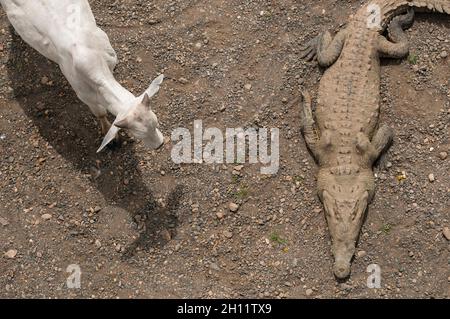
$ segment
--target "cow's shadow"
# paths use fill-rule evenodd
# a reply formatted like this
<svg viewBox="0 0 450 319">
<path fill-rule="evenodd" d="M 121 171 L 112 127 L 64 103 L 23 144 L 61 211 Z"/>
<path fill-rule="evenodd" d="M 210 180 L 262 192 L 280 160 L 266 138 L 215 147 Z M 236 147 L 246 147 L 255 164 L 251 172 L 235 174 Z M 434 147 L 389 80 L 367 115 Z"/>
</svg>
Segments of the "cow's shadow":
<svg viewBox="0 0 450 319">
<path fill-rule="evenodd" d="M 138 160 L 133 151 L 131 140 L 124 137 L 122 143 L 97 154 L 96 151 L 102 139 L 97 121 L 89 111 L 88 107 L 78 100 L 74 92 L 62 74 L 58 66 L 41 55 L 25 43 L 11 27 L 10 30 L 12 37 L 10 56 L 7 65 L 7 70 L 13 91 L 13 96 L 33 123 L 38 129 L 41 136 L 66 160 L 72 163 L 74 167 L 83 174 L 90 175 L 91 182 L 103 195 L 108 205 L 117 206 L 127 211 L 130 215 L 130 223 L 137 214 L 143 219 L 145 224 L 136 240 L 126 248 L 123 257 L 131 257 L 138 247 L 142 249 L 165 245 L 169 239 L 158 238 L 154 235 L 165 229 L 170 229 L 172 237 L 176 235 L 178 221 L 176 213 L 184 189 L 180 186 L 175 187 L 167 197 L 167 204 L 164 208 L 156 201 L 151 190 L 145 185 L 138 167 Z"/>
</svg>

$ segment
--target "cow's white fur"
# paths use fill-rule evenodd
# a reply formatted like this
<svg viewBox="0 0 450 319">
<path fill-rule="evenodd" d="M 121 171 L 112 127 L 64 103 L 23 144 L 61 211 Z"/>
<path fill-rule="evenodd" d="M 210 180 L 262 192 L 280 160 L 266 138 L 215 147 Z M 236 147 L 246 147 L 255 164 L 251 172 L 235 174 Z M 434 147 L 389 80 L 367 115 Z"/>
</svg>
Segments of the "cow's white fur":
<svg viewBox="0 0 450 319">
<path fill-rule="evenodd" d="M 109 129 L 98 152 L 114 139 L 121 128 L 127 129 L 137 138 L 141 139 L 150 147 L 157 148 L 163 144 L 163 137 L 158 128 L 158 121 L 156 116 L 150 108 L 150 97 L 156 94 L 163 79 L 163 75 L 158 76 L 142 96 L 136 97 L 116 81 L 112 73 L 117 63 L 116 54 L 110 43 L 107 35 L 97 26 L 89 4 L 87 0 L 0 0 L 2 6 L 15 30 L 27 43 L 46 57 L 59 65 L 61 70 L 75 91 L 79 99 L 89 106 L 92 113 L 101 120 L 103 131 Z M 117 117 L 111 127 L 106 119 L 107 110 Z"/>
</svg>

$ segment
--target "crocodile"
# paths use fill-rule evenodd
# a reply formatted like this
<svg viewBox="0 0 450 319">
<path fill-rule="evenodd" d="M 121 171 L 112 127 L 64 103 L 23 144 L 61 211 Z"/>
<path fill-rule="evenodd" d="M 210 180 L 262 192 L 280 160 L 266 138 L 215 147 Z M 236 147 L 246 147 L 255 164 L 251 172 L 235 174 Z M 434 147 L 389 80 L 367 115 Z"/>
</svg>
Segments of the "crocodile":
<svg viewBox="0 0 450 319">
<path fill-rule="evenodd" d="M 413 23 L 415 11 L 435 11 L 450 15 L 450 0 L 373 0 L 362 6 L 348 22 L 334 37 L 327 31 L 320 34 L 302 48 L 302 58 L 309 60 L 316 59 L 319 65 L 326 69 L 320 81 L 315 110 L 313 114 L 311 95 L 304 89 L 301 93 L 301 131 L 307 146 L 319 167 L 317 178 L 317 193 L 323 205 L 331 240 L 331 250 L 334 258 L 333 271 L 336 278 L 343 280 L 350 276 L 351 264 L 367 209 L 375 194 L 375 185 L 373 169 L 374 164 L 393 141 L 393 130 L 388 126 L 379 124 L 380 104 L 380 57 L 403 58 L 409 55 L 409 43 L 405 31 Z"/>
</svg>

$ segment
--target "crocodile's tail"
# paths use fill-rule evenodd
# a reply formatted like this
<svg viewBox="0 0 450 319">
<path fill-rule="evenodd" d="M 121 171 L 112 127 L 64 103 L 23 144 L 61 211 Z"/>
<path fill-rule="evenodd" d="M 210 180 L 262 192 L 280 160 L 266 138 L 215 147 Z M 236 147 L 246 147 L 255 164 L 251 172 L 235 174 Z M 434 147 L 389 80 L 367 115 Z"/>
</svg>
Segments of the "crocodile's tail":
<svg viewBox="0 0 450 319">
<path fill-rule="evenodd" d="M 377 22 L 379 25 L 381 30 L 385 30 L 392 19 L 396 16 L 406 11 L 408 7 L 414 8 L 418 11 L 432 11 L 450 14 L 450 0 L 373 0 L 359 10 L 357 16 L 360 18 L 365 18 L 371 23 Z"/>
</svg>

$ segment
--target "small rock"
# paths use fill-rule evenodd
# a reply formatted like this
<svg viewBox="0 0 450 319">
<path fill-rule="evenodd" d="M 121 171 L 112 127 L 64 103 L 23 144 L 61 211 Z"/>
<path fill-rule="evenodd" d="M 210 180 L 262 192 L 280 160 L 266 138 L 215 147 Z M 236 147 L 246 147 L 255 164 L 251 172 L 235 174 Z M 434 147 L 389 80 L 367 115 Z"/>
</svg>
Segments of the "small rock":
<svg viewBox="0 0 450 319">
<path fill-rule="evenodd" d="M 97 238 L 95 241 L 95 245 L 98 249 L 99 248 L 101 247 L 101 243 Z"/>
<path fill-rule="evenodd" d="M 391 168 L 392 167 L 392 163 L 391 162 L 387 162 L 386 164 L 386 168 Z"/>
<path fill-rule="evenodd" d="M 448 53 L 446 51 L 442 51 L 440 54 L 440 56 L 443 60 L 444 59 L 448 57 Z"/>
<path fill-rule="evenodd" d="M 45 214 L 44 214 L 40 217 L 44 220 L 48 220 L 52 218 L 52 215 L 47 213 Z"/>
<path fill-rule="evenodd" d="M 4 254 L 5 256 L 6 257 L 10 259 L 11 259 L 15 258 L 17 254 L 17 250 L 11 249 L 9 250 Z"/>
<path fill-rule="evenodd" d="M 141 63 L 142 62 L 142 58 L 138 57 L 137 56 L 136 61 L 137 63 Z"/>
<path fill-rule="evenodd" d="M 161 235 L 164 240 L 169 241 L 172 239 L 172 236 L 170 232 L 166 229 L 165 229 L 161 231 Z"/>
<path fill-rule="evenodd" d="M 435 181 L 435 178 L 434 173 L 433 175 L 432 173 L 428 175 L 428 178 L 431 183 Z"/>
<path fill-rule="evenodd" d="M 251 84 L 245 84 L 244 87 L 246 90 L 251 90 L 252 86 Z"/>
<path fill-rule="evenodd" d="M 47 76 L 43 76 L 41 79 L 41 84 L 45 85 L 46 84 L 49 82 L 49 78 Z"/>
<path fill-rule="evenodd" d="M 216 263 L 212 263 L 211 262 L 210 267 L 212 270 L 219 271 L 220 269 L 220 268 Z"/>
<path fill-rule="evenodd" d="M 448 157 L 448 153 L 446 152 L 440 152 L 439 154 L 439 158 L 442 160 L 444 160 Z"/>
<path fill-rule="evenodd" d="M 230 203 L 229 206 L 229 210 L 232 212 L 237 212 L 239 208 L 239 205 L 235 203 Z"/>
<path fill-rule="evenodd" d="M 187 84 L 188 82 L 188 80 L 186 78 L 182 77 L 178 79 L 179 82 L 183 84 Z"/>
<path fill-rule="evenodd" d="M 366 251 L 362 250 L 360 251 L 358 251 L 357 256 L 358 258 L 362 258 L 362 257 L 366 256 L 367 252 L 366 254 Z"/>
<path fill-rule="evenodd" d="M 101 211 L 101 207 L 97 206 L 95 206 L 94 209 L 94 213 L 97 213 Z"/>
<path fill-rule="evenodd" d="M 224 217 L 224 213 L 222 212 L 217 212 L 216 215 L 218 219 L 223 219 Z"/>
<path fill-rule="evenodd" d="M 0 217 L 0 225 L 5 226 L 9 225 L 9 224 L 8 220 L 2 217 Z"/>
<path fill-rule="evenodd" d="M 231 239 L 233 237 L 233 233 L 227 230 L 226 229 L 223 233 L 223 234 L 227 239 Z"/>
<path fill-rule="evenodd" d="M 313 290 L 311 289 L 307 289 L 305 292 L 306 296 L 311 296 L 313 294 Z"/>
<path fill-rule="evenodd" d="M 348 291 L 352 290 L 353 287 L 350 285 L 345 283 L 341 283 L 340 285 L 340 289 L 342 290 L 346 290 Z"/>
<path fill-rule="evenodd" d="M 444 237 L 448 240 L 450 240 L 450 228 L 448 227 L 444 227 L 443 232 Z"/>
</svg>

